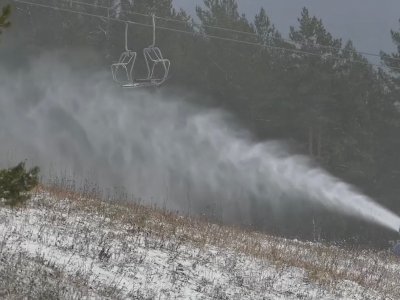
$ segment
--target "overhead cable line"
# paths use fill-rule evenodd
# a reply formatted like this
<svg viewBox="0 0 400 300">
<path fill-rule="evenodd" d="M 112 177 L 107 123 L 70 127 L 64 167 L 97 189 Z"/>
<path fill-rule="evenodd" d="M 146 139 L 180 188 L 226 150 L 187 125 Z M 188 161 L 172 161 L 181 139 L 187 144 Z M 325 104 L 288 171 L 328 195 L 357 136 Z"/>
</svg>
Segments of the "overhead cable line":
<svg viewBox="0 0 400 300">
<path fill-rule="evenodd" d="M 114 10 L 114 11 L 118 8 L 116 7 L 112 7 L 101 5 L 88 3 L 80 1 L 72 0 L 62 0 L 61 2 L 64 4 L 74 4 L 86 6 L 95 8 L 99 8 L 104 9 L 110 11 Z M 187 24 L 189 24 L 189 21 L 181 20 L 170 18 L 155 16 L 156 19 L 172 22 L 182 23 Z M 133 11 L 124 11 L 120 13 L 122 13 L 125 15 L 130 15 L 135 16 L 152 17 L 152 15 L 150 14 L 141 13 Z M 14 1 L 17 2 L 19 1 Z M 199 24 L 194 24 L 197 25 Z"/>
<path fill-rule="evenodd" d="M 156 19 L 163 20 L 169 22 L 181 23 L 182 24 L 193 25 L 199 28 L 203 27 L 206 28 L 213 29 L 246 35 L 248 36 L 259 37 L 258 33 L 240 30 L 218 26 L 207 25 L 203 24 L 199 24 L 193 21 L 189 23 L 189 20 L 181 20 L 170 18 L 155 16 Z M 380 54 L 363 51 L 354 50 L 331 46 L 330 46 L 315 43 L 310 45 L 317 48 L 333 50 L 340 51 L 373 57 L 382 58 Z M 71 3 L 97 8 L 105 9 L 109 12 L 110 10 L 114 10 L 117 8 L 101 5 L 93 4 L 75 0 L 65 0 L 60 2 Z M 281 41 L 292 44 L 304 46 L 310 46 L 301 42 L 296 42 L 292 40 L 288 39 L 275 37 L 271 37 L 271 39 L 277 41 Z M 124 11 L 123 14 L 126 15 L 134 15 L 146 17 L 152 17 L 152 15 L 133 11 Z M 393 61 L 399 61 L 400 63 L 400 58 L 390 57 L 385 57 L 385 59 Z"/>
<path fill-rule="evenodd" d="M 203 36 L 212 39 L 226 41 L 231 42 L 264 48 L 266 48 L 293 53 L 311 56 L 321 57 L 323 58 L 329 56 L 337 60 L 344 59 L 341 57 L 335 56 L 331 54 L 327 53 L 323 54 L 310 52 L 294 48 L 290 48 L 270 45 L 230 38 L 207 34 L 200 34 Z M 52 9 L 58 11 L 73 13 L 96 18 L 105 19 L 112 21 L 140 26 L 145 27 L 152 28 L 152 25 L 134 21 L 126 20 L 109 16 L 104 16 L 96 14 L 80 11 L 64 8 L 35 3 L 29 1 L 19 0 L 13 0 L 14 2 L 45 8 Z M 162 26 L 157 26 L 157 29 L 173 32 L 185 34 L 195 36 L 199 34 L 199 33 L 178 29 L 171 28 Z M 386 67 L 390 69 L 396 70 L 400 70 L 400 67 L 396 67 L 388 66 L 381 64 L 372 63 L 360 60 L 352 60 L 349 62 L 380 67 Z"/>
</svg>

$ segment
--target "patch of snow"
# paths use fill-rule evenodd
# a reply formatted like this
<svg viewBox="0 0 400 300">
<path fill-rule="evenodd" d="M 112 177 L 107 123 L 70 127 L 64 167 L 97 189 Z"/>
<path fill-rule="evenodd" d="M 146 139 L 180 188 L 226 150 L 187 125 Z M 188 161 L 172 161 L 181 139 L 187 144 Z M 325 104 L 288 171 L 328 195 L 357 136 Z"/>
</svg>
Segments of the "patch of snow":
<svg viewBox="0 0 400 300">
<path fill-rule="evenodd" d="M 184 241 L 172 235 L 166 239 L 142 230 L 131 230 L 130 225 L 119 223 L 99 214 L 82 212 L 70 209 L 71 201 L 67 199 L 57 200 L 47 193 L 43 193 L 34 196 L 26 209 L 14 211 L 7 208 L 0 208 L 0 253 L 11 260 L 18 259 L 18 253 L 30 261 L 36 263 L 36 267 L 30 270 L 30 264 L 26 264 L 26 272 L 34 276 L 38 263 L 41 267 L 62 273 L 71 288 L 66 290 L 66 298 L 74 298 L 74 289 L 81 288 L 78 282 L 84 282 L 87 290 L 87 294 L 97 298 L 135 299 L 139 298 L 152 299 L 377 299 L 386 297 L 376 292 L 364 289 L 354 282 L 343 280 L 334 289 L 314 283 L 308 276 L 308 272 L 298 267 L 280 266 L 267 259 L 260 259 L 225 248 L 208 245 L 198 247 L 188 241 Z M 278 250 L 289 254 L 296 251 L 300 257 L 308 257 L 307 247 L 320 247 L 296 241 L 284 241 L 274 241 Z M 389 267 L 398 274 L 399 264 L 394 264 Z M 52 203 L 52 205 L 40 205 L 44 201 Z M 345 268 L 347 261 L 343 261 L 340 267 Z"/>
</svg>

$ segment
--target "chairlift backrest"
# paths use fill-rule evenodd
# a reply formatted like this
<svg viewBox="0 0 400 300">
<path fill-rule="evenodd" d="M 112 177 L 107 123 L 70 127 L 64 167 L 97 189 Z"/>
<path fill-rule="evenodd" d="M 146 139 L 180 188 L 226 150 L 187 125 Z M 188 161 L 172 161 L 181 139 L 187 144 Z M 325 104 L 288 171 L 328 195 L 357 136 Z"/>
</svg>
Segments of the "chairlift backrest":
<svg viewBox="0 0 400 300">
<path fill-rule="evenodd" d="M 150 59 L 154 61 L 157 60 L 162 60 L 163 58 L 161 51 L 158 47 L 150 47 L 145 49 L 146 53 Z"/>
</svg>

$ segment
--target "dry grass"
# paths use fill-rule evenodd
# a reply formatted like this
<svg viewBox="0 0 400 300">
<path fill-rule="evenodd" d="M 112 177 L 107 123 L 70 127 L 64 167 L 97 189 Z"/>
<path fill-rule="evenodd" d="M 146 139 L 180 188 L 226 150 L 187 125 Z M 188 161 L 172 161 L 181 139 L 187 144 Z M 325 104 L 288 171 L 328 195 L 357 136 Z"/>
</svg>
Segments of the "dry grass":
<svg viewBox="0 0 400 300">
<path fill-rule="evenodd" d="M 400 268 L 399 260 L 386 252 L 364 251 L 351 251 L 320 244 L 302 242 L 269 236 L 260 233 L 243 230 L 243 229 L 212 224 L 205 221 L 180 216 L 176 214 L 125 200 L 109 202 L 97 200 L 98 193 L 93 197 L 88 193 L 79 193 L 63 188 L 52 187 L 45 189 L 54 197 L 61 200 L 69 199 L 70 203 L 68 213 L 75 211 L 101 215 L 113 222 L 129 225 L 128 233 L 143 232 L 152 236 L 156 236 L 163 241 L 172 237 L 183 243 L 190 243 L 200 248 L 210 245 L 212 246 L 221 247 L 259 259 L 274 263 L 278 267 L 296 267 L 306 270 L 310 280 L 334 290 L 338 284 L 348 281 L 357 283 L 366 291 L 374 291 L 394 299 L 400 299 L 400 287 L 397 280 Z M 55 205 L 50 202 L 43 202 L 42 205 Z M 36 192 L 42 192 L 44 188 L 40 187 Z"/>
</svg>

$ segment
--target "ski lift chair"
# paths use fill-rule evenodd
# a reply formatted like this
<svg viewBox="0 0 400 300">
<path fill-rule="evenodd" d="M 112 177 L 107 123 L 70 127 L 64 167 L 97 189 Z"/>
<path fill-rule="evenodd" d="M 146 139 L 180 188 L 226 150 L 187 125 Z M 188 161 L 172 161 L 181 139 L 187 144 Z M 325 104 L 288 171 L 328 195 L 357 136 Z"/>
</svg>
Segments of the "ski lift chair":
<svg viewBox="0 0 400 300">
<path fill-rule="evenodd" d="M 156 26 L 155 21 L 155 17 L 153 14 L 153 44 L 143 50 L 143 56 L 144 56 L 147 69 L 147 77 L 140 79 L 135 78 L 133 71 L 137 56 L 136 52 L 129 50 L 127 45 L 128 39 L 128 23 L 126 23 L 125 32 L 125 51 L 121 55 L 119 61 L 111 66 L 113 79 L 123 87 L 128 88 L 159 86 L 167 80 L 170 67 L 170 61 L 164 58 L 160 49 L 155 46 L 155 32 Z M 125 71 L 123 76 L 127 79 L 122 81 L 118 76 L 121 68 Z M 161 68 L 162 76 L 158 76 L 155 71 L 158 66 Z"/>
<path fill-rule="evenodd" d="M 123 86 L 132 83 L 132 77 L 133 67 L 135 63 L 137 55 L 134 51 L 127 50 L 121 54 L 120 58 L 118 62 L 119 63 L 112 64 L 111 68 L 112 72 L 113 80 Z M 121 76 L 121 68 L 123 72 Z M 121 77 L 125 78 L 122 81 Z"/>
</svg>

